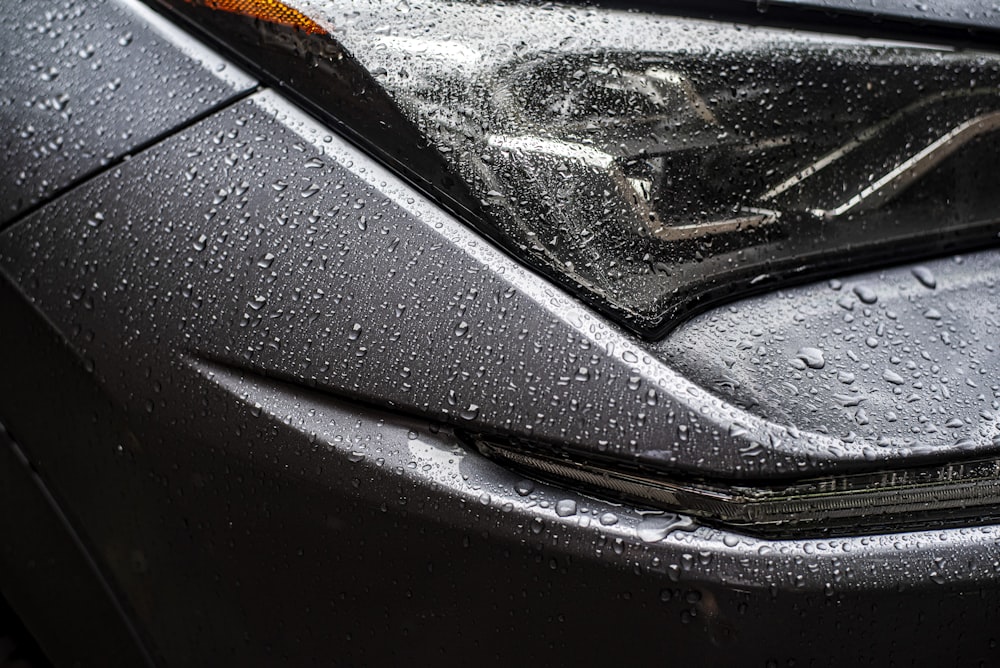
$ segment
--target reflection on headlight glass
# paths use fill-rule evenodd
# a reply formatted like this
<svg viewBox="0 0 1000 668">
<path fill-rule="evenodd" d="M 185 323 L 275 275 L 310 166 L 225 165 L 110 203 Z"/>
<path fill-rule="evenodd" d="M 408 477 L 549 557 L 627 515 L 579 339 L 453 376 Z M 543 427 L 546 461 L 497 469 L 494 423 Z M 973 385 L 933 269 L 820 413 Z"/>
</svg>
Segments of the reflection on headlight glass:
<svg viewBox="0 0 1000 668">
<path fill-rule="evenodd" d="M 432 0 L 314 0 L 287 3 L 331 30 L 329 36 L 302 36 L 287 48 L 300 53 L 324 54 L 308 40 L 334 40 L 366 71 L 472 194 L 477 210 L 473 222 L 528 263 L 562 279 L 636 329 L 655 335 L 697 307 L 794 277 L 987 243 L 996 236 L 1000 195 L 996 165 L 1000 147 L 1000 60 L 993 55 L 738 26 L 616 10 L 560 6 Z M 386 133 L 382 148 L 390 154 L 399 142 Z M 359 111 L 330 109 L 346 119 Z M 378 130 L 362 130 L 378 146 Z"/>
</svg>

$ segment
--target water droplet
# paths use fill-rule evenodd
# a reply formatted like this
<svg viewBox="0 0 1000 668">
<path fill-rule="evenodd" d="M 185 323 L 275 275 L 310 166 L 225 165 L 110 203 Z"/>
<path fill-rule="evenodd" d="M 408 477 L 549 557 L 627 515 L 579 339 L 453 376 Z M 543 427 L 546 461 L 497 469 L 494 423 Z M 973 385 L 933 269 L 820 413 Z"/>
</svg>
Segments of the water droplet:
<svg viewBox="0 0 1000 668">
<path fill-rule="evenodd" d="M 534 488 L 534 484 L 532 481 L 524 479 L 519 481 L 515 485 L 515 491 L 521 496 L 527 496 L 533 492 Z"/>
<path fill-rule="evenodd" d="M 922 265 L 918 265 L 912 269 L 912 273 L 922 285 L 930 289 L 936 289 L 936 278 L 930 269 Z"/>
<path fill-rule="evenodd" d="M 903 378 L 898 374 L 892 371 L 893 370 L 886 369 L 882 376 L 883 380 L 895 385 L 901 385 L 905 382 Z"/>
<path fill-rule="evenodd" d="M 822 369 L 825 365 L 825 360 L 821 350 L 813 347 L 803 347 L 798 350 L 795 356 L 807 365 L 811 369 Z"/>
<path fill-rule="evenodd" d="M 687 530 L 694 526 L 690 518 L 667 513 L 663 515 L 647 517 L 640 522 L 637 528 L 637 534 L 642 541 L 651 543 L 662 540 L 675 530 Z"/>
<path fill-rule="evenodd" d="M 864 304 L 874 304 L 877 300 L 877 295 L 870 287 L 862 284 L 854 287 L 853 291 Z"/>
<path fill-rule="evenodd" d="M 562 499 L 556 503 L 556 512 L 559 517 L 568 517 L 577 514 L 577 504 L 575 500 L 569 499 Z"/>
</svg>

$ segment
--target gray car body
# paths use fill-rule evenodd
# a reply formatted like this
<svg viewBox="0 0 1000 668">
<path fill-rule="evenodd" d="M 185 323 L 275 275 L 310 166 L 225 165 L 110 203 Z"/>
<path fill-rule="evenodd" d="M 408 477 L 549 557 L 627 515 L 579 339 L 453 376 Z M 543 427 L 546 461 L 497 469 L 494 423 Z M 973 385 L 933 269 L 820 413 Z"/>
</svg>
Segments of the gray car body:
<svg viewBox="0 0 1000 668">
<path fill-rule="evenodd" d="M 779 304 L 801 299 L 837 315 L 838 293 L 823 284 L 759 297 L 740 307 L 763 323 L 729 335 L 713 325 L 727 310 L 700 316 L 662 343 L 639 340 L 511 259 L 343 139 L 143 6 L 130 0 L 69 7 L 33 0 L 9 9 L 2 35 L 10 102 L 0 107 L 9 157 L 0 185 L 5 219 L 0 237 L 2 483 L 7 548 L 0 552 L 0 587 L 57 664 L 251 665 L 380 664 L 415 658 L 447 664 L 667 660 L 696 665 L 815 665 L 846 662 L 995 662 L 1000 527 L 988 525 L 869 535 L 768 540 L 704 525 L 678 527 L 674 516 L 530 480 L 483 457 L 461 435 L 483 433 L 515 437 L 578 454 L 611 455 L 737 478 L 856 468 L 923 455 L 939 459 L 985 438 L 974 402 L 951 403 L 964 432 L 926 452 L 907 447 L 878 448 L 819 429 L 788 429 L 800 401 L 754 411 L 809 337 Z M 975 324 L 975 301 L 992 294 L 997 255 L 988 252 L 933 264 L 938 293 L 974 295 L 950 311 L 949 328 Z M 745 393 L 731 396 L 714 385 L 712 350 L 760 336 L 780 347 L 769 367 L 755 346 L 732 367 Z M 845 286 L 878 283 L 880 309 L 910 313 L 915 282 L 908 266 L 843 281 Z M 821 428 L 843 418 L 841 411 L 818 417 Z M 39 149 L 58 135 L 58 155 Z M 972 339 L 995 335 L 988 323 Z"/>
</svg>

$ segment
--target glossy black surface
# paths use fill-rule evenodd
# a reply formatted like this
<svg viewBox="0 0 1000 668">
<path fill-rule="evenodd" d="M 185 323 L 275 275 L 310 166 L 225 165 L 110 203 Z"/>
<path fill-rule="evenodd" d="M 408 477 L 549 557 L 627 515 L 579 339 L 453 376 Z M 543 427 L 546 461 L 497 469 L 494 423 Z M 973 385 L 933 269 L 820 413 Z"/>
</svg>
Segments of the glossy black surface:
<svg viewBox="0 0 1000 668">
<path fill-rule="evenodd" d="M 597 5 L 633 9 L 639 8 L 679 16 L 694 16 L 733 21 L 749 25 L 777 26 L 869 37 L 879 39 L 920 40 L 955 46 L 995 49 L 1000 35 L 1000 17 L 992 0 L 938 0 L 934 2 L 915 2 L 908 0 L 881 0 L 877 1 L 851 0 L 670 0 L 601 0 Z M 591 4 L 585 1 L 568 0 L 580 4 Z"/>
<path fill-rule="evenodd" d="M 990 0 L 937 0 L 933 2 L 909 2 L 905 0 L 882 0 L 878 2 L 862 2 L 858 0 L 766 0 L 759 4 L 761 12 L 766 12 L 770 5 L 795 7 L 825 11 L 829 14 L 859 15 L 878 21 L 894 20 L 908 22 L 916 30 L 926 26 L 947 26 L 988 33 L 1000 30 L 1000 13 Z"/>
</svg>

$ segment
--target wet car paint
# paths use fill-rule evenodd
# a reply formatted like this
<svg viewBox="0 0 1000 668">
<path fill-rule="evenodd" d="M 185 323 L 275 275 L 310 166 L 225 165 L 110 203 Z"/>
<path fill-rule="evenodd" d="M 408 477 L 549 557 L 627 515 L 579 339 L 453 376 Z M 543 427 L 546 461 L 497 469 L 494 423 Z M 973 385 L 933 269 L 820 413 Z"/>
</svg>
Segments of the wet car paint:
<svg viewBox="0 0 1000 668">
<path fill-rule="evenodd" d="M 163 665 L 382 663 L 415 655 L 447 664 L 660 659 L 666 657 L 694 665 L 880 663 L 887 657 L 943 662 L 989 660 L 994 654 L 998 528 L 989 526 L 854 537 L 767 541 L 706 526 L 686 526 L 671 515 L 606 501 L 524 478 L 471 451 L 455 430 L 503 430 L 599 453 L 603 444 L 670 429 L 692 436 L 672 443 L 669 455 L 729 472 L 792 469 L 808 462 L 809 443 L 794 440 L 764 457 L 697 460 L 714 438 L 698 425 L 746 415 L 675 372 L 641 344 L 499 253 L 368 158 L 270 91 L 221 109 L 103 173 L 8 228 L 0 237 L 3 371 L 0 418 L 50 497 L 94 560 L 88 573 L 119 601 L 123 644 Z M 68 641 L 62 657 L 84 656 Z"/>
</svg>

